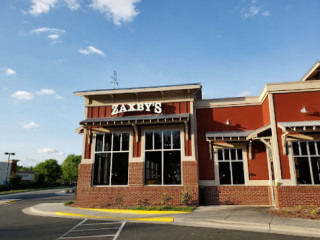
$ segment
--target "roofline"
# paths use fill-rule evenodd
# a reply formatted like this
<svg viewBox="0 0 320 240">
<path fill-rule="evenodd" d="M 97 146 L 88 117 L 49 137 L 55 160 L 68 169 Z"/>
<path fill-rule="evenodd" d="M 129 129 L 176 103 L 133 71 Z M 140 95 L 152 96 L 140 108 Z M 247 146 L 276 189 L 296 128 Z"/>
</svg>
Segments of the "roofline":
<svg viewBox="0 0 320 240">
<path fill-rule="evenodd" d="M 316 61 L 314 65 L 306 72 L 308 73 L 305 73 L 303 77 L 302 77 L 300 81 L 306 81 L 307 78 L 320 66 L 320 60 L 319 60 L 317 61 Z"/>
<path fill-rule="evenodd" d="M 78 91 L 74 92 L 75 97 L 76 96 L 83 96 L 98 95 L 115 94 L 119 94 L 143 92 L 150 92 L 165 91 L 180 90 L 197 89 L 201 89 L 202 87 L 200 83 L 192 83 L 188 84 L 172 85 L 157 86 L 145 87 L 135 88 L 131 88 L 111 89 L 91 90 L 85 91 Z"/>
</svg>

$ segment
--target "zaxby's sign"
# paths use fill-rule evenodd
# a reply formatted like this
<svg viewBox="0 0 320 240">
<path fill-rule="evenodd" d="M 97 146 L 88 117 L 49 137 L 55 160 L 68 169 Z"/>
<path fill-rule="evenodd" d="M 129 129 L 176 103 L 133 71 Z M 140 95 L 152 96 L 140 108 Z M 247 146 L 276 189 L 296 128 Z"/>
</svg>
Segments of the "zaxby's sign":
<svg viewBox="0 0 320 240">
<path fill-rule="evenodd" d="M 112 105 L 112 111 L 111 115 L 114 115 L 119 113 L 128 112 L 142 112 L 144 111 L 149 112 L 153 111 L 154 113 L 158 114 L 162 113 L 162 107 L 161 103 L 138 103 L 136 104 L 123 104 L 119 105 L 119 104 Z"/>
</svg>

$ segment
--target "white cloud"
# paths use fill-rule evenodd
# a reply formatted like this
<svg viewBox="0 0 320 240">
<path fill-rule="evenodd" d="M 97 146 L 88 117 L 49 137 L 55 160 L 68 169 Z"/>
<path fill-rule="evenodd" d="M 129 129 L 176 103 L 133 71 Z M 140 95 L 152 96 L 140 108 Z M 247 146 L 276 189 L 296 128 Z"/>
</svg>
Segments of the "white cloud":
<svg viewBox="0 0 320 240">
<path fill-rule="evenodd" d="M 49 12 L 51 8 L 55 7 L 55 4 L 60 0 L 31 0 L 32 5 L 33 4 L 29 10 L 29 13 L 32 15 L 37 16 L 44 13 L 48 13 Z"/>
<path fill-rule="evenodd" d="M 139 13 L 136 9 L 135 3 L 136 4 L 140 2 L 140 0 L 91 0 L 92 2 L 90 5 L 91 8 L 98 11 L 103 14 L 105 14 L 108 18 L 112 19 L 114 24 L 120 26 L 122 22 L 128 22 L 132 21 L 134 17 L 138 15 Z"/>
<path fill-rule="evenodd" d="M 52 154 L 57 156 L 61 156 L 66 155 L 62 152 L 59 152 L 59 151 L 53 148 L 40 148 L 39 150 L 38 148 L 38 153 L 45 154 Z"/>
<path fill-rule="evenodd" d="M 53 39 L 51 40 L 56 40 L 60 38 L 60 35 L 56 34 L 51 34 L 47 36 L 49 37 L 47 38 Z"/>
<path fill-rule="evenodd" d="M 10 68 L 6 68 L 5 73 L 6 77 L 7 76 L 15 75 L 16 73 L 16 71 Z"/>
<path fill-rule="evenodd" d="M 252 90 L 246 90 L 248 91 L 244 91 L 237 95 L 237 97 L 242 97 L 251 96 L 253 92 Z"/>
<path fill-rule="evenodd" d="M 266 17 L 271 15 L 270 11 L 265 11 L 261 14 L 264 16 L 266 16 Z"/>
<path fill-rule="evenodd" d="M 55 34 L 61 33 L 65 33 L 65 30 L 60 29 L 58 28 L 54 28 L 42 27 L 40 28 L 33 29 L 32 28 L 31 33 L 36 33 L 38 34 L 44 32 L 57 33 Z"/>
<path fill-rule="evenodd" d="M 60 100 L 64 98 L 63 97 L 59 95 L 56 95 L 56 99 Z"/>
<path fill-rule="evenodd" d="M 37 128 L 40 126 L 38 124 L 32 121 L 32 122 L 27 123 L 23 122 L 19 123 L 19 124 L 22 128 L 29 129 Z"/>
<path fill-rule="evenodd" d="M 65 0 L 65 1 L 67 4 L 69 8 L 69 9 L 73 11 L 78 9 L 79 7 L 80 9 L 80 5 L 78 1 L 79 0 Z"/>
<path fill-rule="evenodd" d="M 99 49 L 96 48 L 92 46 L 90 46 L 86 49 L 79 49 L 79 53 L 83 54 L 84 55 L 88 55 L 92 53 L 93 53 L 97 54 L 101 56 L 105 56 L 105 53 Z"/>
<path fill-rule="evenodd" d="M 39 150 L 38 148 L 38 153 L 49 153 L 50 154 L 57 153 L 59 152 L 55 149 L 51 148 L 40 148 Z"/>
<path fill-rule="evenodd" d="M 33 94 L 29 92 L 25 91 L 17 91 L 11 95 L 11 97 L 21 100 L 30 100 L 34 98 Z"/>
<path fill-rule="evenodd" d="M 65 2 L 70 10 L 74 11 L 81 7 L 78 1 L 79 0 L 30 0 L 32 4 L 32 5 L 28 11 L 31 15 L 36 16 L 46 13 L 48 13 L 51 9 L 56 7 L 56 5 L 60 2 Z"/>
<path fill-rule="evenodd" d="M 260 10 L 258 7 L 254 6 L 250 6 L 248 9 L 244 8 L 240 11 L 241 17 L 245 19 L 250 18 L 248 17 L 252 17 L 258 14 Z"/>
<path fill-rule="evenodd" d="M 55 90 L 53 89 L 42 89 L 38 91 L 36 91 L 37 96 L 38 95 L 51 95 L 55 93 Z"/>
</svg>

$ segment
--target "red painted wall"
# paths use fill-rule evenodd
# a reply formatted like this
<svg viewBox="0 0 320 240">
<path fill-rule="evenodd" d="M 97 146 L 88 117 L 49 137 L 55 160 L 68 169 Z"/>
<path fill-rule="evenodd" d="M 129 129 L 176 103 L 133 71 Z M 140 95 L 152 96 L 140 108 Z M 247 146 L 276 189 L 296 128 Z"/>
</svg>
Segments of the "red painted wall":
<svg viewBox="0 0 320 240">
<path fill-rule="evenodd" d="M 154 111 L 148 112 L 147 111 L 141 112 L 125 112 L 117 114 L 111 116 L 112 108 L 111 104 L 107 106 L 88 107 L 88 111 L 87 118 L 94 118 L 115 117 L 119 117 L 141 115 L 151 115 L 156 114 L 152 112 Z M 174 102 L 170 103 L 162 103 L 162 114 L 177 114 L 190 113 L 190 102 Z"/>
<path fill-rule="evenodd" d="M 249 179 L 252 180 L 267 180 L 269 179 L 268 172 L 268 166 L 266 148 L 264 144 L 262 142 L 254 141 L 252 144 L 252 159 L 248 160 L 249 174 Z"/>
<path fill-rule="evenodd" d="M 207 140 L 206 142 L 205 133 L 209 131 L 233 131 L 254 130 L 264 125 L 263 117 L 262 112 L 262 107 L 259 105 L 255 106 L 247 106 L 219 108 L 211 108 L 197 109 L 196 113 L 197 115 L 197 136 L 199 167 L 200 180 L 214 180 L 214 173 L 213 160 L 210 160 L 209 150 L 209 146 Z M 231 125 L 224 125 L 228 118 Z"/>
<path fill-rule="evenodd" d="M 270 123 L 270 119 L 269 104 L 268 95 L 264 101 L 261 106 L 262 108 L 262 113 L 263 121 L 264 125 L 266 125 Z"/>
<path fill-rule="evenodd" d="M 87 118 L 94 118 L 117 117 L 121 117 L 139 115 L 154 115 L 153 111 L 151 112 L 128 112 L 117 114 L 111 117 L 112 106 L 99 106 L 95 107 L 88 107 Z M 162 103 L 162 114 L 179 114 L 190 113 L 190 102 L 182 102 Z M 134 132 L 133 153 L 133 157 L 141 157 L 141 132 L 139 128 L 138 142 L 136 139 L 135 133 Z M 190 133 L 191 135 L 190 123 L 189 126 L 189 138 L 185 140 L 185 156 L 191 156 L 192 154 L 191 140 Z M 90 158 L 91 154 L 90 147 L 91 149 L 91 144 L 86 143 L 86 147 L 85 156 L 86 158 Z"/>
<path fill-rule="evenodd" d="M 273 95 L 276 120 L 278 122 L 301 121 L 316 120 L 320 120 L 320 91 L 315 91 L 311 92 L 287 93 L 275 94 Z M 282 175 L 283 179 L 290 179 L 290 175 L 289 162 L 288 156 L 283 154 L 281 138 L 282 130 L 278 128 L 277 131 L 279 147 L 280 152 L 280 156 Z M 300 112 L 302 106 L 306 106 L 307 113 L 305 114 Z"/>
</svg>

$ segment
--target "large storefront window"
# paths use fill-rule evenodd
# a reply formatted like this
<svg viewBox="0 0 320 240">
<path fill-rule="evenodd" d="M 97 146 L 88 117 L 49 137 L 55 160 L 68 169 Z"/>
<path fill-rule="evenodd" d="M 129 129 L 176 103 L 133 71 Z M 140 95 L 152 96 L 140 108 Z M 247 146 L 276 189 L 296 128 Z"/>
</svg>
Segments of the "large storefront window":
<svg viewBox="0 0 320 240">
<path fill-rule="evenodd" d="M 128 172 L 129 150 L 129 133 L 109 133 L 105 134 L 96 134 L 95 157 L 94 168 L 93 185 L 128 185 Z"/>
<path fill-rule="evenodd" d="M 227 148 L 225 149 L 218 149 L 217 152 L 218 163 L 220 184 L 223 185 L 227 185 L 244 184 L 244 179 L 243 160 L 243 156 L 242 149 L 231 149 Z"/>
<path fill-rule="evenodd" d="M 296 173 L 297 184 L 320 184 L 320 141 L 309 141 L 307 142 L 294 142 L 292 143 Z"/>
<path fill-rule="evenodd" d="M 170 185 L 181 184 L 181 148 L 180 131 L 154 131 L 145 133 L 145 185 Z"/>
</svg>

